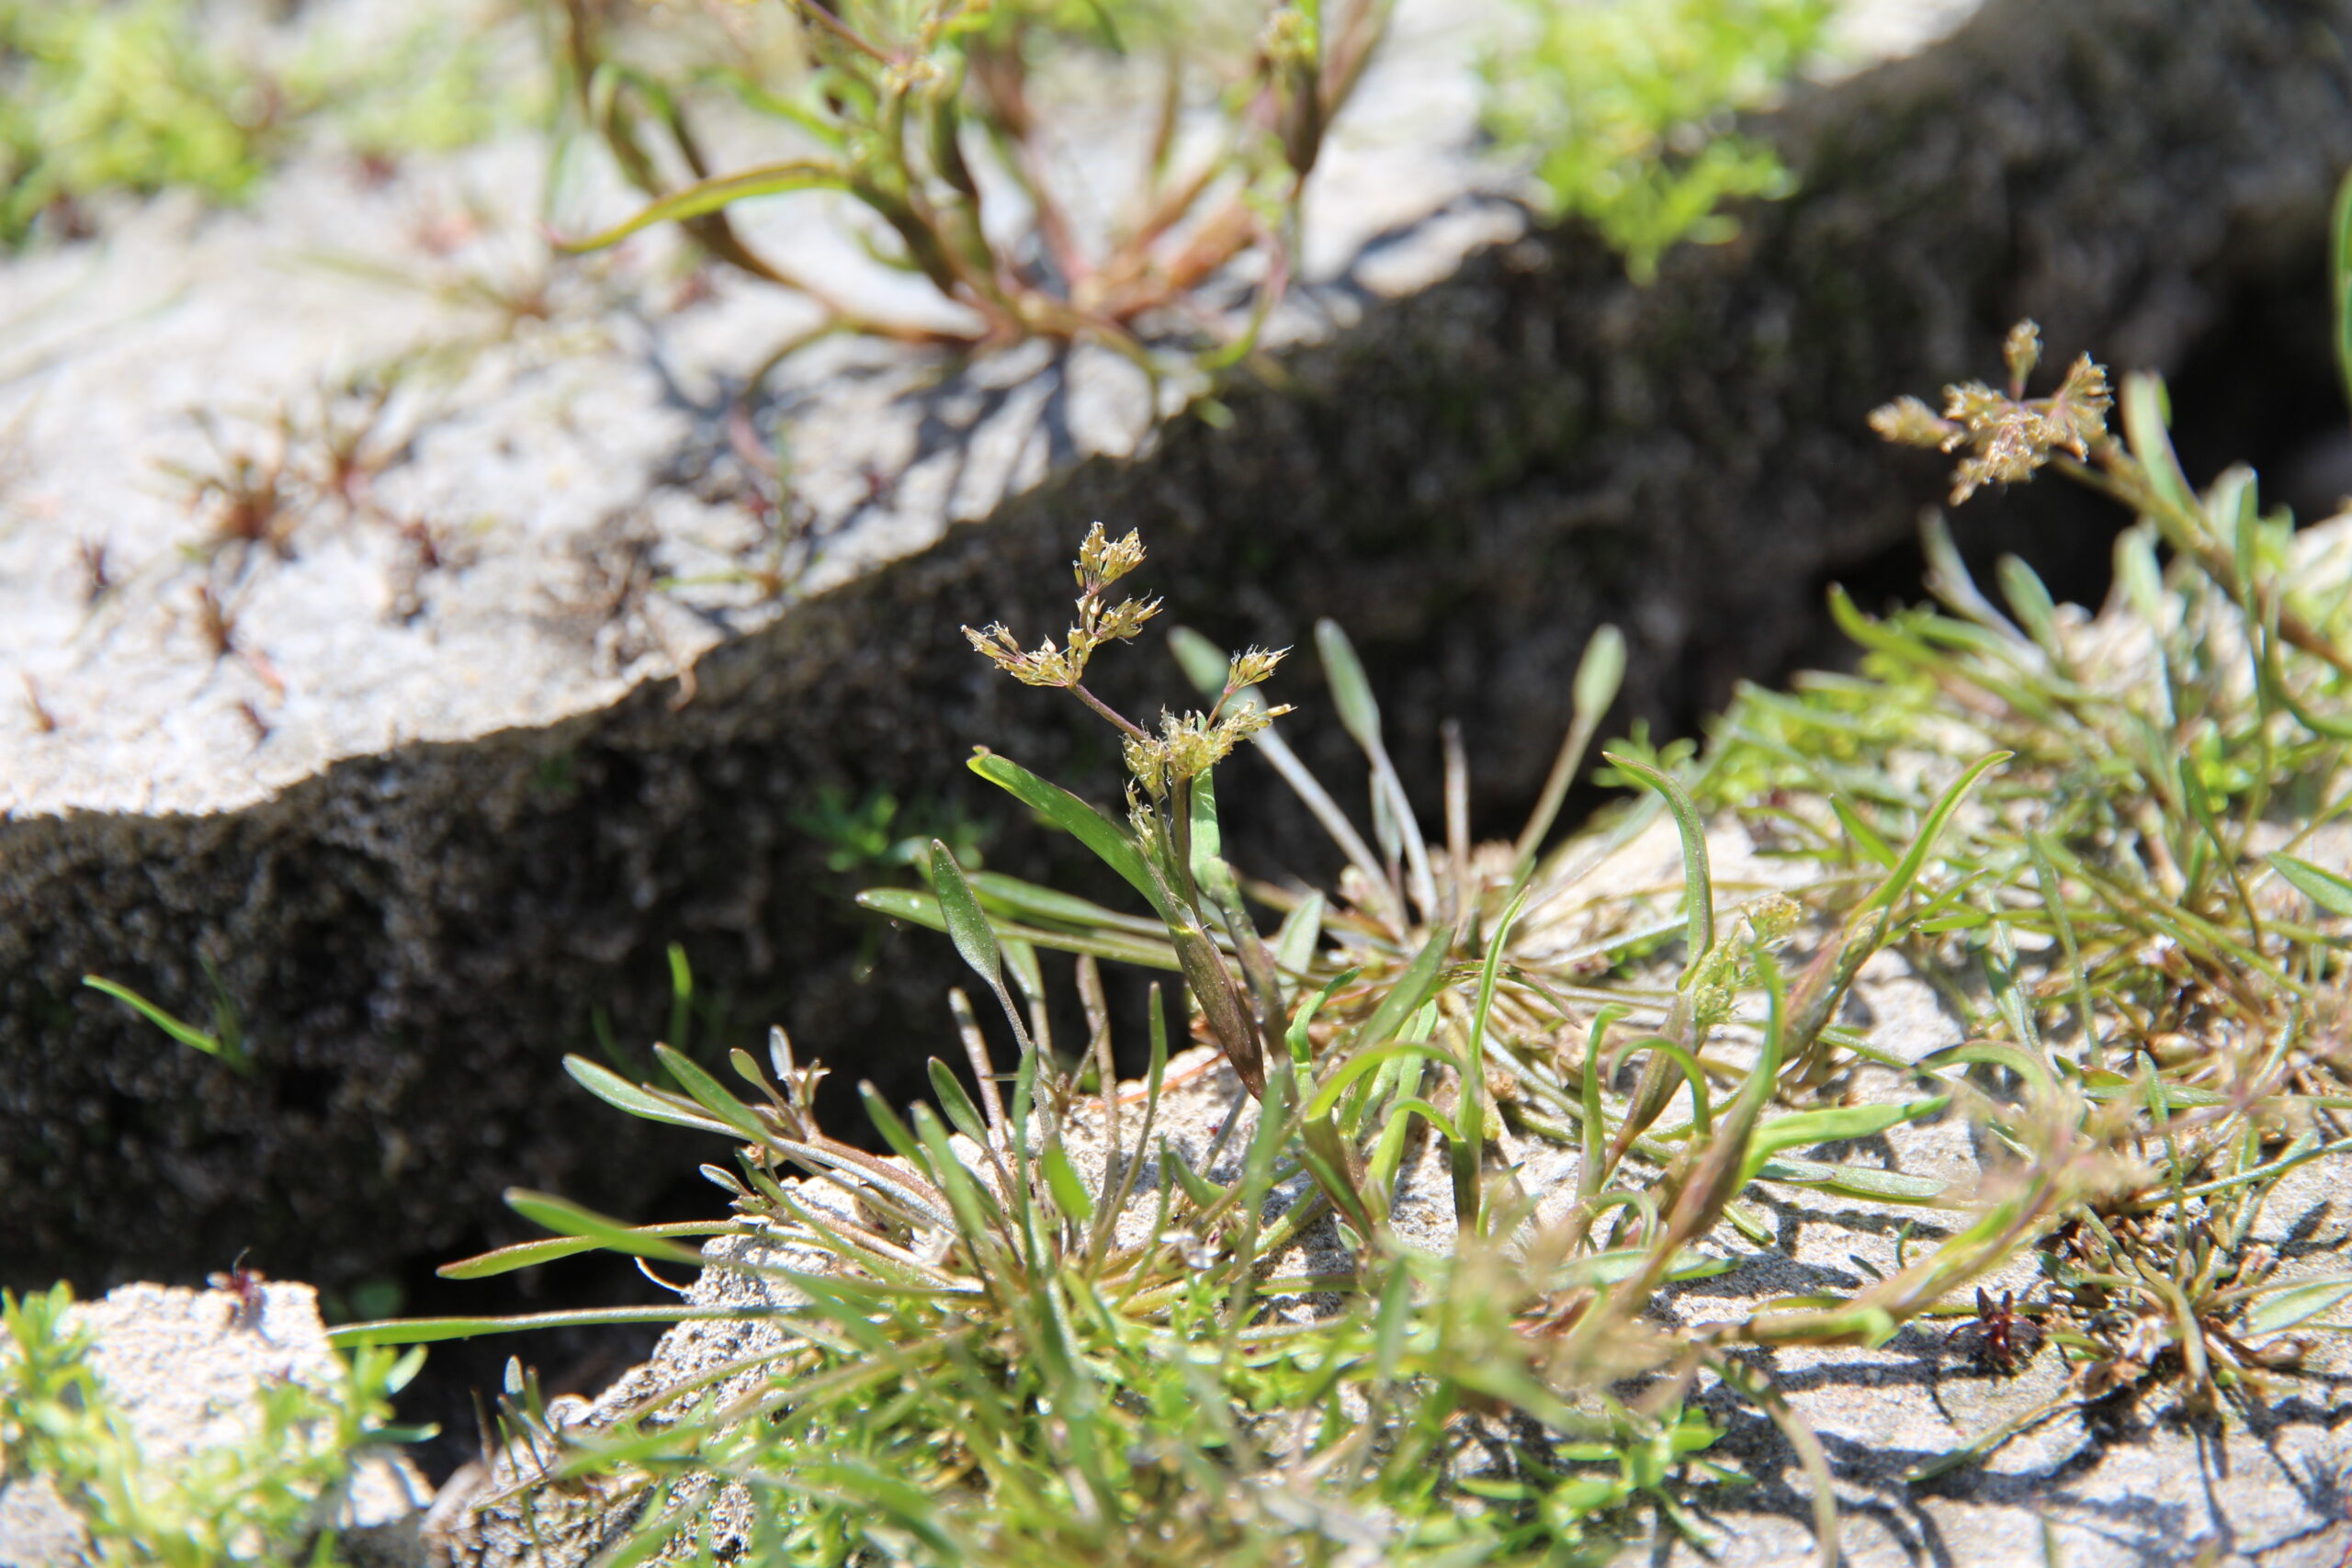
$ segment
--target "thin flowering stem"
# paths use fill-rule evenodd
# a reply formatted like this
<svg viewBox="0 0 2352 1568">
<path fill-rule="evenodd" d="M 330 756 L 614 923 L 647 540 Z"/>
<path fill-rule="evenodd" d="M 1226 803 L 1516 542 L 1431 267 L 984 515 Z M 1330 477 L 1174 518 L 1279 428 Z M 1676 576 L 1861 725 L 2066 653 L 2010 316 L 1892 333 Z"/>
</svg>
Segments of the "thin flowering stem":
<svg viewBox="0 0 2352 1568">
<path fill-rule="evenodd" d="M 1137 741 L 1150 743 L 1153 739 L 1150 734 L 1122 716 L 1090 692 L 1082 683 L 1072 682 L 1068 689 L 1098 715 Z"/>
</svg>

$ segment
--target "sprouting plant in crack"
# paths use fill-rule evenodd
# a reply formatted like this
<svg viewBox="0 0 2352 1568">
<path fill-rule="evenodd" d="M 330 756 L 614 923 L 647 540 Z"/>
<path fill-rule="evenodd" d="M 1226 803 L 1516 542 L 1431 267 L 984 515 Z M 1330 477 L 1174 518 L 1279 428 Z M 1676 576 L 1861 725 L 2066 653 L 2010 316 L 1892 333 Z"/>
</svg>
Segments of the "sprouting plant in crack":
<svg viewBox="0 0 2352 1568">
<path fill-rule="evenodd" d="M 1720 209 L 1733 199 L 1778 198 L 1794 189 L 1794 177 L 1770 144 L 1735 130 L 1734 115 L 1764 106 L 1792 75 L 1819 53 L 1837 7 L 1833 0 L 1598 0 L 1576 6 L 1521 0 L 1530 35 L 1489 52 L 1483 122 L 1500 145 L 1530 162 L 1537 205 L 1547 213 L 1587 219 L 1625 257 L 1628 273 L 1644 283 L 1654 280 L 1662 254 L 1678 243 L 1722 243 L 1738 232 L 1736 220 Z"/>
<path fill-rule="evenodd" d="M 232 439 L 212 410 L 197 410 L 190 416 L 212 448 L 213 461 L 207 467 L 166 463 L 164 469 L 183 483 L 190 509 L 201 518 L 203 532 L 188 551 L 199 560 L 225 559 L 232 572 L 242 576 L 257 556 L 290 559 L 301 512 L 286 426 L 251 440 Z"/>
</svg>

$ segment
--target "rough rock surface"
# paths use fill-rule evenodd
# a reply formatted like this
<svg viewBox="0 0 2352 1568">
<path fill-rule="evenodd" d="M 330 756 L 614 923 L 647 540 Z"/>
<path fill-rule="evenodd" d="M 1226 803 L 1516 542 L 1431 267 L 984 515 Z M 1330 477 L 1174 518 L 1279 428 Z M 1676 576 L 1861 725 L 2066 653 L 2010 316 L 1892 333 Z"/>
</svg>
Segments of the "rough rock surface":
<svg viewBox="0 0 2352 1568">
<path fill-rule="evenodd" d="M 251 1243 L 272 1269 L 341 1283 L 449 1245 L 518 1180 L 624 1210 L 683 1166 L 673 1142 L 599 1117 L 583 1134 L 552 1066 L 605 1016 L 629 1043 L 667 1015 L 663 944 L 678 940 L 736 1018 L 782 1017 L 808 1048 L 894 1089 L 932 1041 L 944 944 L 874 938 L 792 817 L 821 783 L 976 805 L 959 759 L 978 740 L 1080 785 L 1106 762 L 1046 699 L 995 681 L 961 644 L 958 624 L 1001 615 L 1026 631 L 1060 624 L 1071 539 L 1091 517 L 1145 526 L 1170 604 L 1224 640 L 1297 643 L 1319 613 L 1350 626 L 1392 708 L 1391 744 L 1417 773 L 1442 715 L 1464 721 L 1486 805 L 1525 799 L 1546 761 L 1577 651 L 1601 618 L 1625 626 L 1634 648 L 1628 712 L 1663 720 L 1719 696 L 1733 674 L 1773 670 L 1807 642 L 1818 581 L 1908 535 L 1930 472 L 1874 450 L 1860 420 L 1876 400 L 1982 369 L 2007 321 L 2033 313 L 2061 351 L 2095 346 L 2119 365 L 2175 366 L 2228 294 L 2316 246 L 2328 191 L 2352 152 L 2351 6 L 2343 0 L 2000 0 L 1943 46 L 1795 102 L 1773 128 L 1805 182 L 1795 199 L 1750 214 L 1738 244 L 1670 257 L 1659 286 L 1640 291 L 1580 232 L 1498 246 L 1408 299 L 1366 301 L 1355 324 L 1223 394 L 1227 419 L 1168 423 L 1136 458 L 1073 461 L 920 554 L 833 589 L 703 655 L 690 703 L 669 680 L 641 684 L 597 712 L 458 741 L 403 741 L 332 765 L 232 812 L 179 816 L 125 807 L 16 815 L 0 827 L 0 1275 L 12 1283 L 201 1270 Z M 255 1066 L 244 1075 L 162 1040 L 75 983 L 96 970 L 198 1017 L 209 1010 L 208 963 L 240 1012 Z M 1240 860 L 1274 872 L 1295 827 L 1277 811 Z M 997 845 L 1044 876 L 1052 864 L 1010 827 Z M 722 444 L 707 430 L 674 455 L 697 470 Z M 1110 682 L 1125 696 L 1146 681 L 1137 660 Z M 636 570 L 621 538 L 604 578 Z"/>
<path fill-rule="evenodd" d="M 315 1292 L 302 1283 L 267 1282 L 250 1304 L 232 1292 L 133 1284 L 69 1309 L 67 1321 L 90 1336 L 88 1364 L 125 1416 L 146 1465 L 158 1476 L 198 1462 L 206 1451 L 245 1444 L 258 1428 L 257 1392 L 275 1382 L 294 1382 L 332 1395 L 342 1384 L 344 1371 L 320 1321 Z M 364 1451 L 357 1456 L 342 1495 L 324 1501 L 347 1562 L 392 1568 L 419 1561 L 423 1544 L 417 1528 L 433 1494 L 413 1464 L 396 1451 Z M 0 1473 L 0 1568 L 74 1568 L 89 1560 L 87 1529 L 44 1476 Z"/>
</svg>

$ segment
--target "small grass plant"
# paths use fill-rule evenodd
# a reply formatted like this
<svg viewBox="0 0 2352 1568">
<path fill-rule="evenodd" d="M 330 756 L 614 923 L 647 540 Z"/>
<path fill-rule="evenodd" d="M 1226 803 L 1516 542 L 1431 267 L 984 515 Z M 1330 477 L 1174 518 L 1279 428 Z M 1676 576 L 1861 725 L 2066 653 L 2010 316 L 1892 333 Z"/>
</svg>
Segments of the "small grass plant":
<svg viewBox="0 0 2352 1568">
<path fill-rule="evenodd" d="M 1302 202 L 1325 141 L 1388 28 L 1390 0 L 1304 0 L 1185 7 L 1133 0 L 820 4 L 801 0 L 726 17 L 699 48 L 651 39 L 585 0 L 568 0 L 563 44 L 574 128 L 594 134 L 648 200 L 633 216 L 567 244 L 585 252 L 674 221 L 718 264 L 796 290 L 820 308 L 818 323 L 783 344 L 750 385 L 812 340 L 847 331 L 965 352 L 1033 339 L 1104 343 L 1148 367 L 1223 369 L 1243 358 L 1297 274 Z M 1596 6 L 1527 0 L 1533 44 L 1495 51 L 1487 72 L 1487 130 L 1532 164 L 1541 207 L 1591 218 L 1645 280 L 1673 243 L 1728 236 L 1725 199 L 1785 194 L 1793 182 L 1767 147 L 1731 133 L 1730 114 L 1758 106 L 1817 48 L 1832 0 L 1616 0 Z M 937 309 L 889 315 L 750 240 L 730 214 L 738 202 L 818 191 L 846 197 L 871 220 L 870 255 L 927 284 Z M 746 167 L 720 169 L 696 129 L 695 101 L 722 96 L 766 119 L 781 156 Z M 1122 100 L 1150 106 L 1124 173 L 1074 166 L 1075 142 L 1116 143 L 1119 133 L 1091 127 Z"/>
<path fill-rule="evenodd" d="M 0 1292 L 0 1477 L 44 1476 L 87 1529 L 88 1560 L 96 1564 L 206 1568 L 228 1562 L 334 1563 L 338 1561 L 331 1514 L 361 1450 L 413 1436 L 390 1427 L 391 1401 L 421 1365 L 422 1353 L 364 1348 L 351 1354 L 341 1386 L 328 1391 L 288 1380 L 257 1389 L 249 1431 L 241 1440 L 198 1450 L 179 1462 L 161 1463 L 144 1451 L 125 1412 L 90 1363 L 88 1333 L 72 1320 L 72 1290 L 61 1284 L 46 1292 Z"/>
<path fill-rule="evenodd" d="M 1596 829 L 1545 848 L 1558 806 L 1619 686 L 1624 646 L 1605 627 L 1588 649 L 1554 783 L 1515 844 L 1469 841 L 1466 760 L 1450 750 L 1442 836 L 1425 835 L 1384 743 L 1377 704 L 1343 633 L 1317 628 L 1338 715 L 1366 756 L 1373 821 L 1362 831 L 1283 742 L 1259 691 L 1283 656 L 1171 638 L 1208 705 L 1147 726 L 1107 707 L 1085 684 L 1091 658 L 1155 618 L 1158 601 L 1113 597 L 1142 547 L 1095 529 L 1079 552 L 1076 621 L 1062 642 L 974 629 L 975 648 L 1019 681 L 1062 690 L 1120 734 L 1130 778 L 1124 812 L 1104 812 L 985 750 L 973 769 L 1089 845 L 1150 911 L 1134 916 L 960 863 L 933 843 L 927 890 L 876 890 L 872 908 L 945 931 L 1006 1018 L 1019 1057 L 1001 1077 L 962 993 L 953 998 L 977 1091 L 935 1061 L 933 1105 L 865 1104 L 892 1154 L 867 1154 L 817 1126 L 815 1081 L 779 1032 L 765 1063 L 732 1053 L 741 1091 L 667 1046 L 660 1088 L 574 1057 L 572 1077 L 608 1104 L 730 1143 L 730 1218 L 639 1228 L 523 1190 L 509 1201 L 558 1234 L 449 1269 L 487 1275 L 596 1246 L 692 1269 L 694 1237 L 733 1237 L 725 1268 L 770 1288 L 763 1300 L 351 1326 L 346 1343 L 426 1339 L 550 1321 L 735 1319 L 773 1332 L 719 1367 L 583 1427 L 507 1402 L 511 1495 L 594 1484 L 637 1560 L 710 1541 L 712 1486 L 740 1500 L 737 1541 L 773 1562 L 1585 1562 L 1650 1529 L 1704 1539 L 1720 1398 L 1747 1400 L 1781 1427 L 1810 1483 L 1826 1563 L 1838 1536 L 1824 1450 L 1749 1353 L 1756 1347 L 1887 1348 L 1906 1325 L 1962 1322 L 2011 1364 L 2054 1347 L 2063 1390 L 1917 1468 L 1925 1481 L 2075 1405 L 2165 1390 L 2192 1414 L 2253 1407 L 2312 1350 L 2352 1277 L 2294 1268 L 2258 1233 L 2264 1202 L 2300 1167 L 2346 1154 L 2342 932 L 2352 883 L 2311 852 L 2348 805 L 2343 606 L 2352 548 L 2297 536 L 2239 468 L 2199 494 L 2179 475 L 2152 377 L 2110 385 L 2087 359 L 2031 399 L 2040 341 L 2029 324 L 2008 341 L 2009 382 L 1882 410 L 1883 433 L 1959 454 L 1961 492 L 2059 467 L 2129 504 L 2115 602 L 2097 621 L 2054 604 L 2021 562 L 2002 563 L 2003 611 L 1973 586 L 1939 526 L 1928 534 L 1938 604 L 1874 620 L 1834 596 L 1863 668 L 1739 695 L 1704 751 L 1621 743 L 1605 773 L 1640 794 Z M 1666 1289 L 1774 1248 L 1756 1196 L 1780 1190 L 1936 1218 L 1944 1226 L 1854 1292 L 1754 1301 L 1727 1320 L 1694 1325 L 1655 1310 Z M 1155 1142 L 1172 1041 L 1155 990 L 1148 1072 L 1136 1103 L 1117 1097 L 1097 964 L 1111 960 L 1182 976 L 1196 1038 L 1216 1049 L 1238 1085 L 1217 1164 Z M 1224 860 L 1215 764 L 1254 742 L 1334 835 L 1348 869 L 1325 894 L 1247 882 Z M 1917 1063 L 1888 1058 L 1842 1015 L 1864 964 L 1888 953 L 1942 987 L 1966 1038 Z M 1683 849 L 1681 886 L 1565 946 L 1549 914 L 1664 812 Z M 1975 1121 L 1990 1151 L 1973 1184 L 1816 1154 L 1955 1111 Z M 1787 888 L 1719 908 L 1710 836 L 1743 831 L 1793 870 Z M 1396 1227 L 1401 1180 L 1423 1151 L 1440 1160 L 1454 1222 L 1450 1247 L 1413 1246 Z M 1058 1050 L 1043 1005 L 1042 950 L 1074 953 L 1090 1038 Z M 1529 1193 L 1499 1155 L 1505 1132 L 1577 1152 L 1573 1192 Z M 1988 1307 L 1982 1281 L 2024 1255 L 2040 1277 Z"/>
<path fill-rule="evenodd" d="M 676 221 L 715 262 L 800 293 L 821 310 L 820 323 L 779 350 L 771 367 L 812 339 L 843 331 L 966 350 L 1035 339 L 1102 342 L 1147 363 L 1146 338 L 1191 338 L 1217 360 L 1241 353 L 1295 273 L 1300 202 L 1330 120 L 1346 103 L 1386 24 L 1384 0 L 1228 6 L 924 0 L 913 6 L 791 0 L 736 17 L 682 70 L 661 69 L 662 53 L 584 0 L 568 0 L 563 43 L 575 126 L 596 138 L 648 200 L 636 215 L 566 247 L 599 249 L 656 224 Z M 844 196 L 875 221 L 874 258 L 922 282 L 949 310 L 892 316 L 852 302 L 837 286 L 762 251 L 729 212 L 741 200 L 815 191 Z M 1129 188 L 1113 219 L 1088 211 L 1057 141 L 1082 103 L 1047 102 L 1075 77 L 1093 81 L 1098 97 L 1139 96 L 1154 107 Z M 780 157 L 744 168 L 718 171 L 694 126 L 692 99 L 718 91 L 770 125 Z M 1246 254 L 1259 260 L 1248 327 L 1238 338 L 1186 320 L 1193 293 Z"/>
<path fill-rule="evenodd" d="M 409 153 L 450 151 L 531 116 L 529 97 L 492 71 L 492 51 L 461 17 L 427 17 L 390 43 L 357 48 L 334 29 L 233 33 L 238 16 L 202 0 L 104 0 L 85 5 L 13 0 L 0 6 L 0 246 L 14 247 L 44 231 L 73 238 L 85 228 L 92 200 L 114 193 L 141 195 L 183 188 L 222 206 L 246 201 L 271 170 L 301 147 L 328 140 L 378 168 Z"/>
<path fill-rule="evenodd" d="M 1719 243 L 1736 234 L 1736 220 L 1722 209 L 1729 200 L 1782 197 L 1794 188 L 1793 176 L 1770 146 L 1735 129 L 1735 115 L 1767 106 L 1800 69 L 1819 58 L 1837 7 L 1832 0 L 1610 0 L 1571 5 L 1521 0 L 1531 37 L 1487 61 L 1486 127 L 1502 147 L 1528 158 L 1538 205 L 1549 217 L 1582 217 L 1624 256 L 1629 273 L 1643 283 L 1654 279 L 1661 255 L 1678 243 Z"/>
</svg>

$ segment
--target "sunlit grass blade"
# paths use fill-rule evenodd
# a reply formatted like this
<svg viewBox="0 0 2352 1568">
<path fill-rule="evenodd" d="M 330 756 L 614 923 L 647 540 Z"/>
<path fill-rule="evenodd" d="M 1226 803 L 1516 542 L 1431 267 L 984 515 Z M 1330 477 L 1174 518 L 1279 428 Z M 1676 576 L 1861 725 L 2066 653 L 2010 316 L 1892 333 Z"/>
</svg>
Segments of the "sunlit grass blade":
<svg viewBox="0 0 2352 1568">
<path fill-rule="evenodd" d="M 339 1325 L 327 1331 L 328 1343 L 341 1349 L 368 1345 L 425 1344 L 498 1334 L 638 1324 L 668 1324 L 684 1321 L 739 1321 L 788 1315 L 792 1308 L 757 1309 L 738 1304 L 695 1308 L 681 1303 L 579 1309 L 511 1315 L 452 1316 L 373 1321 Z"/>
<path fill-rule="evenodd" d="M 613 1252 L 698 1268 L 703 1260 L 698 1251 L 675 1245 L 665 1237 L 605 1216 L 565 1199 L 515 1187 L 503 1194 L 506 1204 L 519 1214 L 560 1235 L 588 1241 Z"/>
<path fill-rule="evenodd" d="M 693 1109 L 692 1102 L 674 1102 L 673 1098 L 631 1083 L 601 1066 L 578 1055 L 568 1055 L 562 1064 L 567 1074 L 595 1097 L 632 1116 L 728 1136 L 740 1131 L 733 1124 Z"/>
<path fill-rule="evenodd" d="M 1590 742 L 1620 693 L 1627 661 L 1625 639 L 1614 626 L 1603 623 L 1589 639 L 1573 682 L 1571 723 L 1535 806 L 1514 845 L 1515 881 L 1522 885 L 1532 875 L 1544 839 L 1549 834 Z"/>
<path fill-rule="evenodd" d="M 566 1236 L 514 1244 L 437 1267 L 437 1276 L 457 1280 L 487 1278 L 592 1251 L 605 1245 L 601 1239 L 573 1233 Z M 739 1228 L 733 1220 L 680 1222 L 629 1227 L 634 1235 L 648 1237 L 702 1236 L 726 1235 Z"/>
<path fill-rule="evenodd" d="M 1006 920 L 997 925 L 1000 936 L 1055 951 L 1079 953 L 1144 967 L 1172 971 L 1180 969 L 1174 948 L 1163 937 L 1147 937 L 1118 931 L 1069 931 Z M 892 919 L 906 920 L 945 934 L 949 922 L 935 896 L 912 888 L 871 888 L 856 895 L 859 906 Z"/>
<path fill-rule="evenodd" d="M 651 203 L 623 222 L 578 239 L 554 239 L 555 248 L 567 254 L 581 254 L 609 247 L 643 230 L 666 221 L 689 220 L 718 211 L 736 201 L 803 190 L 847 188 L 848 172 L 830 161 L 800 159 L 756 166 L 722 176 L 698 181 Z"/>
<path fill-rule="evenodd" d="M 1603 758 L 1613 766 L 1637 779 L 1666 800 L 1677 824 L 1684 861 L 1686 911 L 1686 954 L 1683 983 L 1688 984 L 1713 951 L 1714 941 L 1712 881 L 1704 826 L 1689 794 L 1670 777 L 1644 762 L 1606 751 Z"/>
<path fill-rule="evenodd" d="M 204 1031 L 186 1022 L 122 984 L 101 976 L 87 975 L 83 976 L 83 985 L 124 1003 L 178 1043 L 217 1057 L 234 1069 L 244 1072 L 252 1071 L 251 1062 L 232 1027 L 215 1032 Z M 223 1021 L 233 1026 L 233 1019 L 224 1017 Z"/>
<path fill-rule="evenodd" d="M 2322 908 L 2335 916 L 2352 918 L 2352 882 L 2306 860 L 2281 852 L 2275 852 L 2266 858 L 2286 881 L 2311 898 Z"/>
<path fill-rule="evenodd" d="M 1174 920 L 1181 918 L 1148 865 L 1142 852 L 1127 831 L 1074 795 L 1005 758 L 982 750 L 968 763 L 973 772 L 1008 792 L 1075 837 L 1147 898 L 1165 919 Z"/>
</svg>

